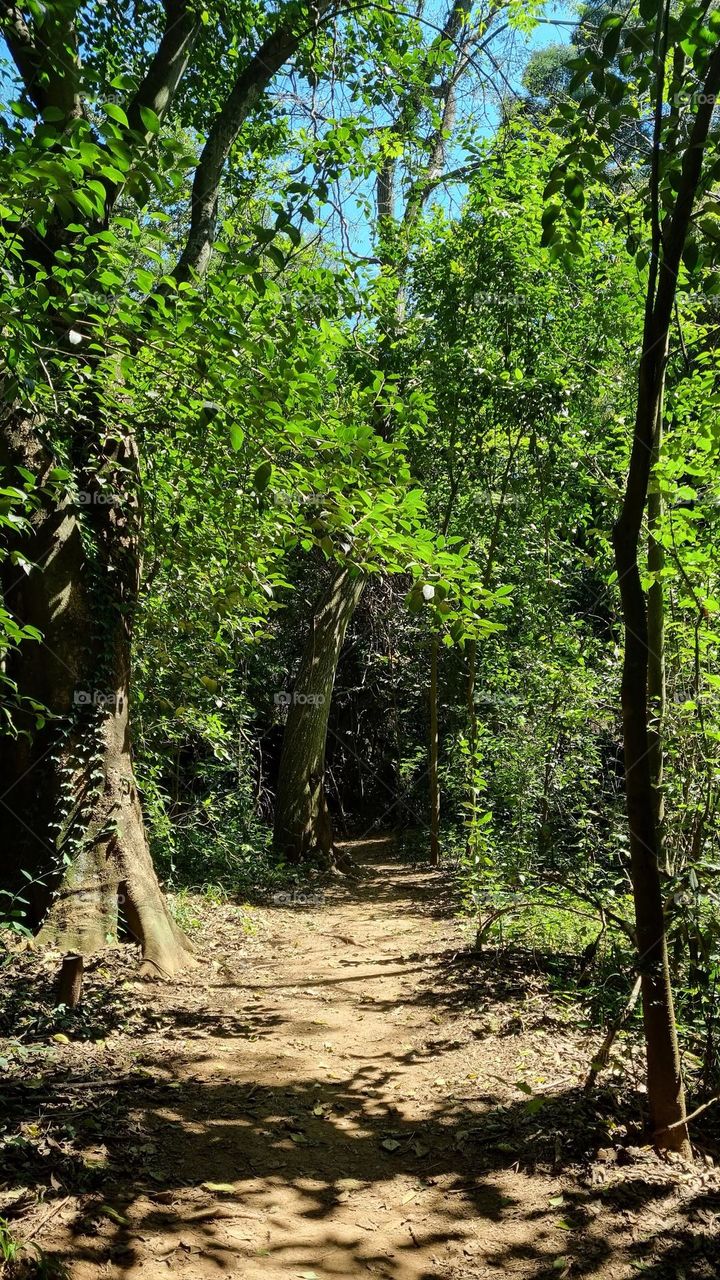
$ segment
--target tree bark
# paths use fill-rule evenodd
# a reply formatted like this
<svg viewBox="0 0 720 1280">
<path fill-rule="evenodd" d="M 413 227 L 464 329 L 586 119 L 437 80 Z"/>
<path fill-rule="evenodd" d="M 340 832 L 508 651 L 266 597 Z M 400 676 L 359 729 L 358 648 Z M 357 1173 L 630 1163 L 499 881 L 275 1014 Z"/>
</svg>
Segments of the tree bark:
<svg viewBox="0 0 720 1280">
<path fill-rule="evenodd" d="M 625 653 L 621 691 L 626 783 L 626 799 L 630 836 L 631 869 L 638 944 L 638 963 L 642 979 L 642 996 L 647 1058 L 648 1097 L 653 1130 L 667 1133 L 663 1145 L 689 1155 L 689 1141 L 686 1127 L 680 1123 L 686 1112 L 671 987 L 659 860 L 659 845 L 655 794 L 650 761 L 647 690 L 648 641 L 647 618 L 637 561 L 637 548 L 620 520 L 614 531 L 616 561 L 621 582 L 625 636 Z"/>
<path fill-rule="evenodd" d="M 621 692 L 629 842 L 646 1047 L 648 1100 L 652 1127 L 660 1145 L 690 1156 L 689 1137 L 684 1123 L 685 1103 L 670 977 L 660 866 L 660 833 L 657 818 L 657 793 L 653 784 L 648 697 L 649 643 L 647 606 L 639 568 L 639 541 L 647 498 L 649 477 L 661 404 L 668 350 L 668 325 L 657 331 L 651 308 L 646 321 L 643 354 L 640 367 L 635 429 L 623 509 L 612 533 L 622 606 L 625 646 Z"/>
<path fill-rule="evenodd" d="M 720 81 L 720 44 L 714 49 L 682 159 L 675 202 L 661 227 L 659 191 L 668 5 L 659 5 L 655 51 L 657 90 L 650 187 L 652 215 L 652 243 L 632 448 L 622 509 L 612 533 L 621 599 L 625 644 L 621 693 L 630 853 L 647 1059 L 647 1085 L 651 1124 L 657 1145 L 691 1156 L 670 976 L 660 868 L 661 853 L 656 790 L 654 786 L 648 700 L 649 656 L 648 612 L 639 569 L 639 546 L 662 404 L 669 345 L 669 330 L 677 288 L 678 272 L 701 179 L 704 156 Z"/>
<path fill-rule="evenodd" d="M 0 747 L 4 791 L 0 807 L 0 831 L 5 858 L 2 880 L 26 901 L 31 922 L 40 929 L 40 940 L 85 957 L 115 939 L 123 927 L 141 944 L 144 973 L 171 976 L 187 963 L 191 948 L 169 913 L 151 863 L 131 757 L 129 712 L 132 623 L 139 585 L 139 480 L 134 442 L 105 432 L 97 420 L 77 431 L 76 475 L 81 502 L 48 500 L 32 517 L 32 533 L 22 535 L 22 551 L 36 566 L 27 574 L 6 562 L 3 591 L 6 604 L 20 624 L 36 626 L 44 638 L 8 655 L 8 674 L 17 681 L 23 696 L 45 706 L 52 715 L 39 729 L 31 712 L 19 711 L 19 738 L 5 740 Z M 23 465 L 43 483 L 55 462 L 32 423 L 10 418 L 3 432 L 2 461 L 5 467 Z"/>
<path fill-rule="evenodd" d="M 657 473 L 663 434 L 663 405 L 661 396 L 652 455 L 647 507 L 648 527 L 648 546 L 647 559 L 649 572 L 655 576 L 647 592 L 648 636 L 648 692 L 649 714 L 648 731 L 651 773 L 661 866 L 668 872 L 668 857 L 665 845 L 664 800 L 664 768 L 663 739 L 666 710 L 666 685 L 664 588 L 660 577 L 665 561 L 663 547 L 659 538 L 662 513 L 662 500 Z"/>
<path fill-rule="evenodd" d="M 349 622 L 361 597 L 366 582 L 361 573 L 347 564 L 334 572 L 327 588 L 314 610 L 308 639 L 293 692 L 284 696 L 288 701 L 288 713 L 281 756 L 274 828 L 274 848 L 287 862 L 296 863 L 317 857 L 326 864 L 334 862 L 332 826 L 325 797 L 324 778 L 327 731 L 331 700 L 338 660 Z"/>
<path fill-rule="evenodd" d="M 19 712 L 19 736 L 0 745 L 4 792 L 0 798 L 0 833 L 4 860 L 0 881 L 22 899 L 43 940 L 85 956 L 125 929 L 142 944 L 144 972 L 170 976 L 188 962 L 190 947 L 168 911 L 152 866 L 131 759 L 129 712 L 132 617 L 138 598 L 140 570 L 139 468 L 135 443 L 129 432 L 105 431 L 97 407 L 87 405 L 69 443 L 71 468 L 84 501 L 80 507 L 69 497 L 54 505 L 50 499 L 33 517 L 32 532 L 17 545 L 36 567 L 27 575 L 5 561 L 4 602 L 20 624 L 36 626 L 44 638 L 37 645 L 27 641 L 9 655 L 6 673 L 16 682 L 21 707 L 39 703 L 50 709 L 51 719 L 39 729 L 31 712 Z M 292 5 L 245 64 L 211 120 L 195 175 L 187 238 L 174 272 L 177 280 L 202 277 L 211 256 L 223 168 L 242 127 L 275 73 L 297 51 L 305 32 Z M 67 122 L 82 113 L 78 12 L 71 4 L 41 17 L 42 30 L 6 0 L 0 0 L 0 27 L 30 100 L 40 113 L 51 106 Z M 127 105 L 131 144 L 139 159 L 153 136 L 143 121 L 143 107 L 164 118 L 187 70 L 195 37 L 202 28 L 198 12 L 185 0 L 164 0 L 165 28 L 143 82 Z M 5 468 L 26 467 L 42 485 L 57 461 L 36 425 L 17 416 L 13 393 L 3 389 L 0 460 Z M 30 280 L 37 259 L 47 266 L 59 244 L 67 248 L 69 234 L 61 219 L 44 228 L 22 227 L 29 244 L 26 266 Z M 103 218 L 85 229 L 99 231 L 110 219 L 122 185 L 104 177 L 101 153 L 96 176 L 105 191 Z M 62 340 L 63 317 L 47 315 L 53 346 Z M 331 0 L 319 0 L 314 18 L 327 11 Z"/>
<path fill-rule="evenodd" d="M 69 1008 L 75 1008 L 80 1002 L 82 990 L 84 969 L 84 959 L 82 955 L 69 954 L 64 957 L 58 979 L 57 1004 Z"/>
<path fill-rule="evenodd" d="M 439 642 L 437 636 L 432 636 L 430 652 L 429 724 L 429 775 L 430 819 L 430 861 L 433 866 L 438 866 L 440 861 L 440 795 L 438 769 L 439 763 L 438 700 L 438 672 Z"/>
</svg>

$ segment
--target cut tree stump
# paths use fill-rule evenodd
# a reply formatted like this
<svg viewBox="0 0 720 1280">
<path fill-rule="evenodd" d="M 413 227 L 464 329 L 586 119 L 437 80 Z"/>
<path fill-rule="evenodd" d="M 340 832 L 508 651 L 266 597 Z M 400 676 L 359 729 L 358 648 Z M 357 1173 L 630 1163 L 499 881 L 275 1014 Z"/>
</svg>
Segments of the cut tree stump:
<svg viewBox="0 0 720 1280">
<path fill-rule="evenodd" d="M 76 1007 L 80 1001 L 82 989 L 84 966 L 84 960 L 82 955 L 71 954 L 64 956 L 58 978 L 57 999 L 57 1004 L 72 1008 Z"/>
</svg>

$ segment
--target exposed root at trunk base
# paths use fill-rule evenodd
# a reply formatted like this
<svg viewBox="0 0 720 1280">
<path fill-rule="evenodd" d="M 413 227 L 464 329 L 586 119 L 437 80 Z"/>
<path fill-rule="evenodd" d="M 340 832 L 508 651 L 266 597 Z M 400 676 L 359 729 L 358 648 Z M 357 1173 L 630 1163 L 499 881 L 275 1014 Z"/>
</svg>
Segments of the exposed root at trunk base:
<svg viewBox="0 0 720 1280">
<path fill-rule="evenodd" d="M 363 873 L 361 868 L 357 862 L 348 854 L 341 850 L 333 848 L 330 861 L 331 870 L 337 874 L 356 882 L 363 878 Z"/>
<path fill-rule="evenodd" d="M 138 892 L 138 886 L 126 883 L 123 887 L 125 891 L 124 914 L 128 930 L 141 945 L 142 959 L 139 969 L 140 977 L 151 980 L 169 980 L 196 963 L 192 944 L 174 920 L 156 883 L 154 893 L 150 895 Z"/>
<path fill-rule="evenodd" d="M 122 911 L 126 936 L 140 945 L 142 956 L 138 972 L 141 977 L 154 980 L 171 980 L 196 962 L 192 944 L 173 919 L 157 884 L 151 898 L 140 898 L 125 884 L 118 884 L 117 899 Z M 117 916 L 112 930 L 102 931 L 107 919 L 96 913 L 94 919 L 89 918 L 87 898 L 83 904 L 65 897 L 61 890 L 38 936 L 38 942 L 82 959 L 112 948 L 118 937 Z"/>
<path fill-rule="evenodd" d="M 138 807 L 129 806 L 119 824 L 117 837 L 86 848 L 67 870 L 38 936 L 39 941 L 67 953 L 88 957 L 116 942 L 119 934 L 128 936 L 140 945 L 142 958 L 139 972 L 142 977 L 170 980 L 194 963 L 192 945 L 172 917 L 154 871 Z"/>
</svg>

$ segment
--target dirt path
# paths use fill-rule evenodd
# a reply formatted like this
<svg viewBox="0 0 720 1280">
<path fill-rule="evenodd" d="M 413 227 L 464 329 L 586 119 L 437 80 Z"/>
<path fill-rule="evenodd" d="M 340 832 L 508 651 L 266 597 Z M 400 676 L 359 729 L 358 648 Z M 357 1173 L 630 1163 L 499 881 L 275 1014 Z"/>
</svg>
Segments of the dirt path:
<svg viewBox="0 0 720 1280">
<path fill-rule="evenodd" d="M 638 1153 L 619 1169 L 612 1149 L 597 1162 L 588 1154 L 607 1143 L 618 1109 L 603 1113 L 578 1090 L 592 1042 L 569 1027 L 574 1014 L 549 1000 L 541 976 L 469 963 L 439 875 L 393 864 L 379 841 L 359 849 L 368 871 L 360 886 L 326 890 L 312 902 L 294 901 L 254 912 L 255 933 L 244 935 L 231 909 L 220 909 L 223 923 L 210 979 L 167 988 L 131 982 L 123 994 L 129 1023 L 98 1045 L 58 1046 L 48 1110 L 35 1093 L 36 1124 L 51 1144 L 45 1168 L 56 1167 L 52 1220 L 35 1228 L 37 1241 L 66 1264 L 71 1279 L 229 1276 L 244 1280 L 336 1280 L 367 1275 L 406 1280 L 583 1275 L 597 1277 L 718 1275 L 716 1254 L 708 1272 L 687 1267 L 688 1242 L 716 1232 L 720 1202 L 714 1175 L 696 1176 L 679 1198 L 651 1158 Z M 80 1166 L 89 1173 L 90 1189 L 65 1197 Z M 687 1227 L 694 1206 L 707 1217 Z"/>
</svg>

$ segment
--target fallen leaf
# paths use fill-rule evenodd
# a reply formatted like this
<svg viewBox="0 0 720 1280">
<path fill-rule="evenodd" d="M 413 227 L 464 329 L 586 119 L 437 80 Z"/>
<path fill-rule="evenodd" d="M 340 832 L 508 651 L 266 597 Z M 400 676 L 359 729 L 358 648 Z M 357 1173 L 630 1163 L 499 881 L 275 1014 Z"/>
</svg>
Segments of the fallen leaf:
<svg viewBox="0 0 720 1280">
<path fill-rule="evenodd" d="M 209 1181 L 204 1181 L 201 1185 L 202 1188 L 213 1192 L 233 1193 L 236 1190 L 234 1184 L 226 1183 L 221 1183 Z"/>
<path fill-rule="evenodd" d="M 399 1149 L 401 1145 L 399 1141 L 389 1138 L 382 1141 L 381 1145 L 385 1150 L 393 1152 Z"/>
<path fill-rule="evenodd" d="M 99 1212 L 121 1225 L 129 1225 L 129 1219 L 121 1214 L 111 1206 L 105 1204 L 100 1206 Z"/>
</svg>

